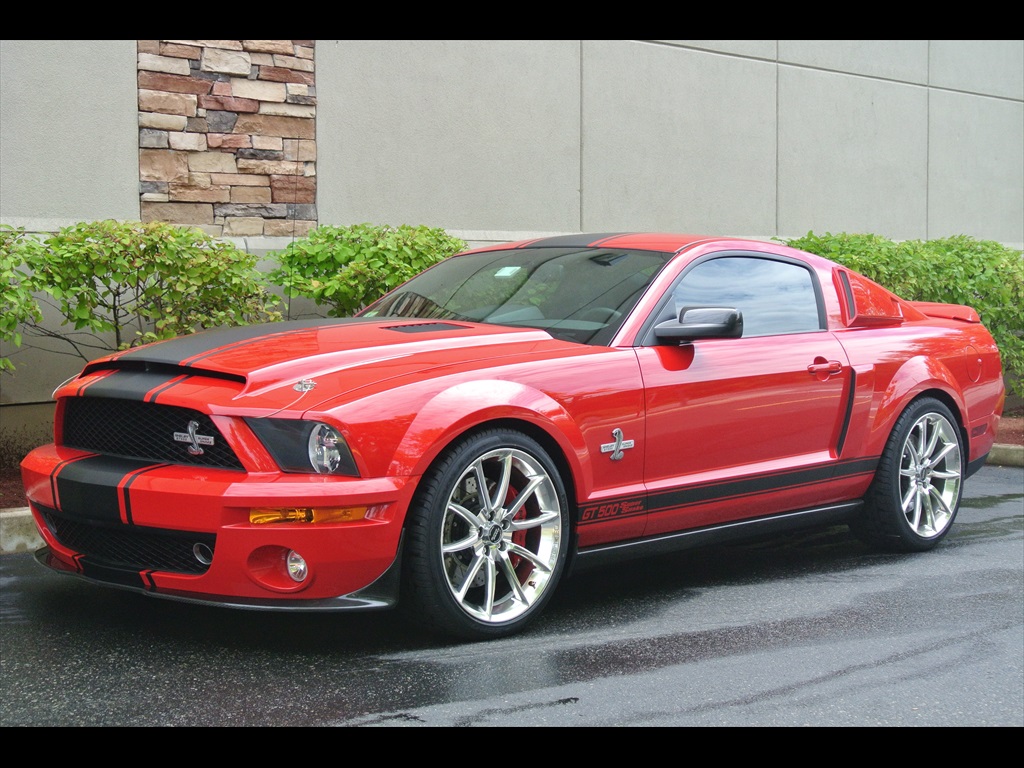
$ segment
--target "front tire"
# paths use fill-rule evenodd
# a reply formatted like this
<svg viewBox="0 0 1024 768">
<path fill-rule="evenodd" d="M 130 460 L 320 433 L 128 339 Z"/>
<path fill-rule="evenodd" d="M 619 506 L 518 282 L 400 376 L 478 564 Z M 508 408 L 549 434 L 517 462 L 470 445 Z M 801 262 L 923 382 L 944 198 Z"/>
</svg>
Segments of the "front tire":
<svg viewBox="0 0 1024 768">
<path fill-rule="evenodd" d="M 444 453 L 424 477 L 409 513 L 400 605 L 417 623 L 444 634 L 474 640 L 508 636 L 520 631 L 539 614 L 550 599 L 564 569 L 569 537 L 568 499 L 559 472 L 547 452 L 529 436 L 513 430 L 493 429 L 467 436 Z"/>
<path fill-rule="evenodd" d="M 961 434 L 951 410 L 937 399 L 926 397 L 913 402 L 897 420 L 881 457 L 876 475 L 865 501 L 864 513 L 850 524 L 853 532 L 866 543 L 889 551 L 912 552 L 926 551 L 936 546 L 949 532 L 960 506 L 965 463 Z"/>
</svg>

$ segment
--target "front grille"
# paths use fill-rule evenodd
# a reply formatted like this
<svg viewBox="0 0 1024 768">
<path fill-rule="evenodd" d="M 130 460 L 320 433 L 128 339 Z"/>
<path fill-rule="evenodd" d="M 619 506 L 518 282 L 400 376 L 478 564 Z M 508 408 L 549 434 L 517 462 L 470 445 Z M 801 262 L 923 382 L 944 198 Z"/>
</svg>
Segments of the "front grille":
<svg viewBox="0 0 1024 768">
<path fill-rule="evenodd" d="M 194 549 L 196 544 L 203 545 L 212 556 L 217 536 L 210 534 L 187 533 L 149 528 L 102 526 L 66 518 L 49 508 L 40 508 L 45 523 L 60 544 L 84 556 L 95 564 L 119 569 L 152 570 L 195 575 L 205 574 L 209 566 L 195 558 Z"/>
<path fill-rule="evenodd" d="M 81 450 L 119 457 L 180 464 L 198 465 L 242 470 L 242 464 L 208 415 L 192 409 L 139 401 L 100 397 L 76 397 L 68 399 L 64 413 L 63 444 Z M 214 438 L 214 445 L 202 445 L 202 454 L 194 455 L 188 452 L 190 443 L 174 440 L 175 433 L 187 433 L 190 421 L 198 422 L 197 434 Z"/>
</svg>

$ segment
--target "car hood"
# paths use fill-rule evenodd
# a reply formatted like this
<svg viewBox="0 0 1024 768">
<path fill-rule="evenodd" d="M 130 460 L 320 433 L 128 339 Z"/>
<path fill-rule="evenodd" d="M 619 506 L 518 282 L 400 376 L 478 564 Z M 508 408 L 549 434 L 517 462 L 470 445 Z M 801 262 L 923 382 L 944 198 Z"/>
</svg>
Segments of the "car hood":
<svg viewBox="0 0 1024 768">
<path fill-rule="evenodd" d="M 348 318 L 293 321 L 201 332 L 110 355 L 88 365 L 83 374 L 109 375 L 109 370 L 132 372 L 147 379 L 141 387 L 152 394 L 163 380 L 158 401 L 169 403 L 195 396 L 196 378 L 218 381 L 201 395 L 212 411 L 243 406 L 261 410 L 297 407 L 297 391 L 304 410 L 360 388 L 403 377 L 426 377 L 440 369 L 482 368 L 499 359 L 520 361 L 543 356 L 571 356 L 594 351 L 594 347 L 557 340 L 544 331 L 467 322 L 389 318 L 375 319 Z"/>
</svg>

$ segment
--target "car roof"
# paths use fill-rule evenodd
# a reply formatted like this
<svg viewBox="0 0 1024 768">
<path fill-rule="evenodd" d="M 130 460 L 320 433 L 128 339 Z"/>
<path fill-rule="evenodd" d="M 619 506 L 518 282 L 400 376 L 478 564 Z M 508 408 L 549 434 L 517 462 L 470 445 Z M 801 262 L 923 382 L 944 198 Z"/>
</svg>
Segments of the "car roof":
<svg viewBox="0 0 1024 768">
<path fill-rule="evenodd" d="M 697 234 L 654 232 L 607 232 L 605 233 L 584 233 L 527 239 L 475 248 L 467 252 L 479 252 L 534 247 L 585 248 L 614 248 L 648 250 L 674 253 L 696 243 L 729 242 L 733 243 L 754 242 L 739 238 L 710 236 Z"/>
</svg>

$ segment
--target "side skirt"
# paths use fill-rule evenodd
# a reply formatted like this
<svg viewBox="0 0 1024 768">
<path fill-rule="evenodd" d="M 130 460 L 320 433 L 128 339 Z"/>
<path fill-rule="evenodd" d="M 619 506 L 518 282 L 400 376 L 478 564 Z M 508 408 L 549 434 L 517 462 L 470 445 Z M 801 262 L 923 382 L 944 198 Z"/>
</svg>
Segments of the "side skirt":
<svg viewBox="0 0 1024 768">
<path fill-rule="evenodd" d="M 708 527 L 660 535 L 655 537 L 611 544 L 603 544 L 577 551 L 573 559 L 571 573 L 614 562 L 658 555 L 719 543 L 774 534 L 804 528 L 823 527 L 847 522 L 863 508 L 863 500 L 802 510 L 755 519 L 736 521 Z"/>
</svg>

